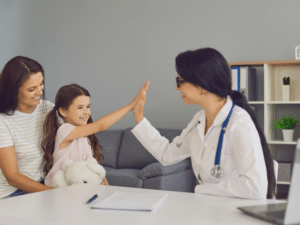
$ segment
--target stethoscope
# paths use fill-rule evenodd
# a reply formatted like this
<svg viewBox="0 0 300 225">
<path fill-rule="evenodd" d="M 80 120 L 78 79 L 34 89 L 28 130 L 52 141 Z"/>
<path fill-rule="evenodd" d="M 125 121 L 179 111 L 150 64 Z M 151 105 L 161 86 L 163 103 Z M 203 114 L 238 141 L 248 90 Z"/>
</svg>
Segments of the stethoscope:
<svg viewBox="0 0 300 225">
<path fill-rule="evenodd" d="M 222 168 L 220 166 L 220 162 L 221 152 L 223 141 L 223 137 L 226 130 L 227 125 L 232 114 L 235 105 L 234 102 L 229 113 L 227 117 L 223 123 L 218 142 L 216 154 L 215 159 L 214 166 L 211 170 L 211 175 L 217 178 L 219 178 L 223 177 L 224 172 Z M 200 125 L 200 121 L 196 121 L 196 122 L 194 125 L 185 136 L 181 142 L 176 144 L 177 147 L 180 148 L 185 139 L 188 137 L 197 126 L 199 123 Z"/>
</svg>

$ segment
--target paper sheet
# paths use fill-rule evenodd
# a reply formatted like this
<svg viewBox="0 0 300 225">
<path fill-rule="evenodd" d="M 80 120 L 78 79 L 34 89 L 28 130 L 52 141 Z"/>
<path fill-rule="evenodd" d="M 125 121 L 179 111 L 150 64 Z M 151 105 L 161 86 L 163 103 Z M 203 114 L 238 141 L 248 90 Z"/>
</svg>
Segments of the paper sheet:
<svg viewBox="0 0 300 225">
<path fill-rule="evenodd" d="M 140 211 L 156 211 L 161 205 L 168 195 L 169 194 L 161 193 L 137 193 L 121 192 L 117 191 L 105 199 L 95 204 L 90 208 L 94 209 L 98 209 L 117 210 Z"/>
</svg>

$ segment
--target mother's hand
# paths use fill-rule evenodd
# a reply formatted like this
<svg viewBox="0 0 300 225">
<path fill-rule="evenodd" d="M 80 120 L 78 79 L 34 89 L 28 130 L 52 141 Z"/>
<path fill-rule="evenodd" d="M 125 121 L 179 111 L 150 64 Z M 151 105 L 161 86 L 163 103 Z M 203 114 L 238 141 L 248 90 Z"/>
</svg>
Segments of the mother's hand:
<svg viewBox="0 0 300 225">
<path fill-rule="evenodd" d="M 133 114 L 136 121 L 138 123 L 144 118 L 143 113 L 145 103 L 146 99 L 147 91 L 148 91 L 148 87 L 150 83 L 151 82 L 147 81 L 144 88 L 143 93 L 136 104 L 135 105 L 133 109 Z"/>
</svg>

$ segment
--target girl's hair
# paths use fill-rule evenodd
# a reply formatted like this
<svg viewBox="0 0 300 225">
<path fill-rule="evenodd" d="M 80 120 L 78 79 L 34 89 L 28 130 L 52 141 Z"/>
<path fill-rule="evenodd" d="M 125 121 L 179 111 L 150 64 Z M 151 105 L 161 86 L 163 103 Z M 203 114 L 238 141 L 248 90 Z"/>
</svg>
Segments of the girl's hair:
<svg viewBox="0 0 300 225">
<path fill-rule="evenodd" d="M 11 116 L 18 107 L 18 96 L 20 87 L 29 79 L 31 75 L 36 73 L 41 72 L 44 78 L 44 71 L 41 65 L 36 61 L 32 59 L 25 57 L 21 56 L 17 56 L 8 61 L 4 67 L 0 75 L 0 113 L 6 114 Z M 43 100 L 45 96 L 45 92 L 43 92 L 42 98 Z"/>
<path fill-rule="evenodd" d="M 245 96 L 241 93 L 237 91 L 232 91 L 231 86 L 231 74 L 229 66 L 226 60 L 221 53 L 214 49 L 210 48 L 205 48 L 181 53 L 176 57 L 176 71 L 182 78 L 192 84 L 197 85 L 206 90 L 222 98 L 225 98 L 230 95 L 234 103 L 247 111 L 255 125 L 260 137 L 262 147 L 267 170 L 268 186 L 267 198 L 273 198 L 275 195 L 275 189 L 276 183 L 274 171 L 273 160 L 263 132 L 259 124 L 255 113 L 249 105 Z"/>
<path fill-rule="evenodd" d="M 61 108 L 67 110 L 74 100 L 76 98 L 79 96 L 90 96 L 89 92 L 84 88 L 76 84 L 72 84 L 61 87 L 56 95 L 55 102 L 55 106 L 48 114 L 45 120 L 43 129 L 44 137 L 42 144 L 42 148 L 44 152 L 44 156 L 45 164 L 43 170 L 46 176 L 51 169 L 53 165 L 53 156 L 55 145 L 55 140 L 57 131 L 60 125 L 58 120 L 58 116 L 63 118 L 58 109 Z M 87 137 L 91 146 L 94 158 L 100 163 L 105 158 L 102 154 L 102 149 L 95 134 L 93 134 Z M 93 121 L 91 115 L 87 123 L 92 123 Z"/>
</svg>

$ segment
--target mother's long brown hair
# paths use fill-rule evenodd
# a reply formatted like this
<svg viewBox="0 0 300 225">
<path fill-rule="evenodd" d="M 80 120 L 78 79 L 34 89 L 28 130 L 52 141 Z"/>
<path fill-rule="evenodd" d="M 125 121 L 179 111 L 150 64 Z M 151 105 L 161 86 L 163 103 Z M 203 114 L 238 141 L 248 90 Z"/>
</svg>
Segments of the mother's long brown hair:
<svg viewBox="0 0 300 225">
<path fill-rule="evenodd" d="M 29 79 L 31 75 L 40 72 L 42 73 L 43 77 L 45 77 L 44 70 L 42 66 L 36 61 L 30 58 L 22 56 L 16 56 L 7 62 L 2 71 L 0 75 L 0 113 L 8 115 L 12 115 L 18 107 L 18 100 L 19 90 L 22 85 Z M 45 100 L 45 89 L 41 98 Z M 48 108 L 43 108 L 46 110 Z M 45 107 L 45 105 L 42 106 Z M 44 105 L 44 100 L 43 103 Z"/>
<path fill-rule="evenodd" d="M 44 152 L 44 157 L 45 163 L 43 171 L 46 176 L 51 169 L 53 165 L 53 156 L 55 145 L 55 140 L 57 131 L 60 125 L 57 116 L 62 117 L 58 109 L 61 108 L 67 110 L 74 100 L 76 98 L 79 96 L 90 96 L 88 91 L 82 87 L 76 84 L 72 84 L 61 87 L 56 95 L 55 102 L 55 107 L 50 111 L 45 120 L 43 129 L 44 137 L 42 144 L 42 148 Z M 93 134 L 87 137 L 91 146 L 94 158 L 100 163 L 104 158 L 102 154 L 102 149 L 95 134 Z M 93 121 L 91 115 L 87 123 L 92 123 Z"/>
</svg>

